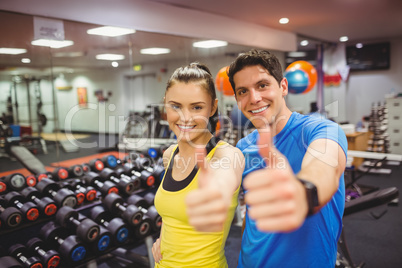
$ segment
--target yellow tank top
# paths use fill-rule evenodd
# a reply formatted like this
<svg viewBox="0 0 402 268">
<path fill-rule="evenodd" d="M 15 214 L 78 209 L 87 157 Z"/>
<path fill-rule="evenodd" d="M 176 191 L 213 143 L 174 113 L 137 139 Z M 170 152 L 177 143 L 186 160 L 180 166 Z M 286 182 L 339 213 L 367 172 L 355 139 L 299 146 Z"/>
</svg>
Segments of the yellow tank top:
<svg viewBox="0 0 402 268">
<path fill-rule="evenodd" d="M 238 201 L 239 186 L 233 195 L 232 201 L 224 227 L 223 231 L 219 232 L 199 232 L 189 225 L 185 204 L 185 198 L 189 192 L 198 188 L 198 171 L 191 182 L 185 188 L 178 191 L 168 191 L 163 188 L 163 182 L 168 172 L 166 171 L 155 197 L 155 206 L 163 221 L 163 225 L 160 237 L 161 239 L 161 251 L 163 258 L 155 267 L 167 267 L 171 268 L 186 267 L 228 267 L 224 251 L 225 244 L 230 228 Z M 226 143 L 221 141 L 207 154 L 207 160 L 211 159 L 217 147 L 224 145 Z M 169 161 L 169 166 L 177 146 L 173 150 L 171 157 Z"/>
</svg>

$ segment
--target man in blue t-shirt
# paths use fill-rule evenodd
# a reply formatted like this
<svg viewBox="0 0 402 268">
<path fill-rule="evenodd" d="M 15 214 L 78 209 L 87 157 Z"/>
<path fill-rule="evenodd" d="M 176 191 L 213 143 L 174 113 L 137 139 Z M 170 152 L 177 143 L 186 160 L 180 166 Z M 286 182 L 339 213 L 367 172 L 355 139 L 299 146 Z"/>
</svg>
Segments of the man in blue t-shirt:
<svg viewBox="0 0 402 268">
<path fill-rule="evenodd" d="M 318 117 L 306 116 L 290 111 L 285 102 L 285 97 L 288 93 L 288 82 L 283 76 L 281 66 L 277 58 L 266 50 L 253 50 L 239 55 L 230 66 L 228 75 L 240 110 L 257 129 L 236 144 L 245 156 L 245 167 L 243 175 L 243 184 L 247 209 L 241 250 L 237 267 L 335 267 L 337 242 L 341 233 L 345 190 L 343 175 L 346 161 L 347 143 L 345 134 L 336 123 Z"/>
</svg>

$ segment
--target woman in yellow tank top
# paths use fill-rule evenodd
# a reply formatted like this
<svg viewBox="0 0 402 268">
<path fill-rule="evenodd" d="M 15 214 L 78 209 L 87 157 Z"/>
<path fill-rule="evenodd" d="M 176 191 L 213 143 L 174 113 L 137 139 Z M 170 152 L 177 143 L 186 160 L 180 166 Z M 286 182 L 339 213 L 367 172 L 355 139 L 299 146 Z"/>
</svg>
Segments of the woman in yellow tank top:
<svg viewBox="0 0 402 268">
<path fill-rule="evenodd" d="M 166 171 L 155 197 L 155 205 L 163 221 L 160 238 L 154 243 L 152 250 L 157 267 L 228 267 L 224 252 L 224 247 L 237 204 L 237 200 L 244 164 L 244 157 L 238 149 L 224 142 L 216 140 L 213 135 L 217 112 L 217 101 L 213 78 L 208 68 L 204 65 L 197 63 L 193 63 L 187 66 L 178 68 L 168 82 L 165 94 L 165 100 L 167 119 L 170 128 L 177 137 L 178 144 L 165 151 L 163 158 Z"/>
</svg>

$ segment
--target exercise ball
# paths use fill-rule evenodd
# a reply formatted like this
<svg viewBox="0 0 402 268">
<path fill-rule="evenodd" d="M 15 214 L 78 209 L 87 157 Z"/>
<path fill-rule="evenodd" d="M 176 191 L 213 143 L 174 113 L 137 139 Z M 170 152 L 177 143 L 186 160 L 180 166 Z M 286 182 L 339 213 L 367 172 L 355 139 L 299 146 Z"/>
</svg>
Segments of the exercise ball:
<svg viewBox="0 0 402 268">
<path fill-rule="evenodd" d="M 232 110 L 230 114 L 230 118 L 232 122 L 234 127 L 239 127 L 239 126 L 243 128 L 249 128 L 253 125 L 251 123 L 243 113 L 239 110 L 237 105 L 234 105 Z"/>
<path fill-rule="evenodd" d="M 230 67 L 228 66 L 221 68 L 216 76 L 215 82 L 216 88 L 217 90 L 222 92 L 224 95 L 229 96 L 233 96 L 234 94 L 234 92 L 231 85 L 229 81 L 229 78 L 227 74 L 227 69 Z"/>
<path fill-rule="evenodd" d="M 307 73 L 309 80 L 309 82 L 307 87 L 303 92 L 299 92 L 304 94 L 312 90 L 315 85 L 317 82 L 317 72 L 314 66 L 308 62 L 306 61 L 299 60 L 292 63 L 286 68 L 286 71 L 293 70 L 302 70 Z"/>
<path fill-rule="evenodd" d="M 287 71 L 286 71 L 284 75 L 287 80 L 288 80 L 288 87 L 289 93 L 296 94 L 304 93 L 307 89 L 309 85 L 309 79 L 308 75 L 305 71 L 298 69 L 292 69 Z"/>
</svg>

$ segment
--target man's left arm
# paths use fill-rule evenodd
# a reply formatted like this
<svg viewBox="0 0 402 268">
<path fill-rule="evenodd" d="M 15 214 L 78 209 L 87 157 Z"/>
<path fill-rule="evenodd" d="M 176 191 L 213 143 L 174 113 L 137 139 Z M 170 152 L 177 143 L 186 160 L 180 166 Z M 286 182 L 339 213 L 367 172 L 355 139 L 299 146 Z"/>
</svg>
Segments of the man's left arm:
<svg viewBox="0 0 402 268">
<path fill-rule="evenodd" d="M 341 147 L 337 142 L 330 139 L 317 139 L 310 144 L 304 157 L 302 162 L 302 166 L 300 171 L 297 175 L 298 178 L 311 182 L 317 187 L 319 206 L 314 210 L 316 211 L 323 207 L 327 203 L 328 203 L 336 192 L 339 186 L 339 180 L 345 168 L 346 162 L 346 157 L 345 153 Z"/>
</svg>

